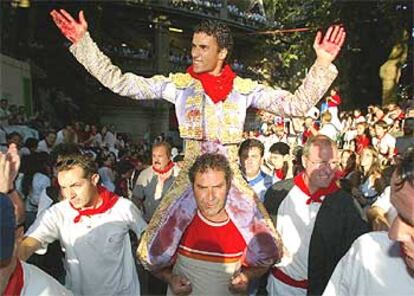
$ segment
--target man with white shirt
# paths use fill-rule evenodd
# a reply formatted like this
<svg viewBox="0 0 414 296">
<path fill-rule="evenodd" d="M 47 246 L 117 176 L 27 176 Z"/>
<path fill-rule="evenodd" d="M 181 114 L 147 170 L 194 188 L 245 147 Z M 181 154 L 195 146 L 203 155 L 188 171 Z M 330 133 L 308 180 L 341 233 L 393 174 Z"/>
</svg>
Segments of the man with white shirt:
<svg viewBox="0 0 414 296">
<path fill-rule="evenodd" d="M 397 213 L 388 233 L 383 231 L 367 233 L 356 240 L 348 252 L 337 265 L 323 295 L 399 295 L 414 295 L 414 149 L 409 149 L 404 155 L 394 171 L 391 181 L 391 202 Z"/>
<path fill-rule="evenodd" d="M 57 135 L 55 131 L 49 131 L 43 140 L 39 141 L 37 148 L 37 152 L 45 152 L 49 154 L 50 154 L 53 149 L 54 148 L 56 143 Z"/>
<path fill-rule="evenodd" d="M 129 230 L 133 231 L 139 238 L 146 226 L 139 210 L 128 200 L 118 196 L 97 185 L 99 180 L 95 164 L 92 159 L 82 155 L 70 155 L 60 159 L 57 163 L 58 179 L 64 200 L 47 209 L 30 230 L 21 244 L 19 250 L 20 259 L 25 260 L 41 247 L 59 239 L 62 246 L 65 250 L 66 287 L 77 295 L 140 295 L 139 283 L 129 237 Z"/>
<path fill-rule="evenodd" d="M 283 241 L 285 251 L 281 261 L 273 267 L 269 276 L 267 288 L 269 295 L 321 295 L 337 263 L 346 252 L 356 238 L 369 230 L 368 226 L 360 217 L 351 196 L 337 186 L 335 177 L 338 161 L 338 153 L 335 142 L 322 134 L 309 139 L 304 147 L 302 159 L 305 171 L 292 179 L 281 181 L 269 188 L 265 198 L 265 206 L 269 212 Z"/>
<path fill-rule="evenodd" d="M 239 150 L 239 158 L 241 169 L 243 176 L 262 202 L 264 201 L 264 196 L 266 191 L 273 183 L 273 178 L 261 170 L 264 160 L 264 145 L 259 140 L 253 139 L 248 139 L 241 143 Z"/>
</svg>

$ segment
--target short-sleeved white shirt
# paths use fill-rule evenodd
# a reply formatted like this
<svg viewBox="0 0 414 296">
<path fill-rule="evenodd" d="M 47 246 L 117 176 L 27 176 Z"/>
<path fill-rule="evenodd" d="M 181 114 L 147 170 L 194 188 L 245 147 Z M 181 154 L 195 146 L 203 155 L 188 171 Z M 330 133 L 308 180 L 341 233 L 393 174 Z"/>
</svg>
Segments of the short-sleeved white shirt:
<svg viewBox="0 0 414 296">
<path fill-rule="evenodd" d="M 139 283 L 135 265 L 135 261 L 131 251 L 131 246 L 128 231 L 133 230 L 139 238 L 146 226 L 146 222 L 142 219 L 142 214 L 131 201 L 120 197 L 113 207 L 103 213 L 90 216 L 83 216 L 78 223 L 74 223 L 74 219 L 79 213 L 70 206 L 68 199 L 58 203 L 45 211 L 26 235 L 36 239 L 44 245 L 59 239 L 62 246 L 65 250 L 66 287 L 78 295 L 140 295 Z"/>
<path fill-rule="evenodd" d="M 391 153 L 391 155 L 394 151 L 396 143 L 396 138 L 391 135 L 387 133 L 380 139 L 376 138 L 376 137 L 372 139 L 373 146 L 377 148 L 378 152 L 384 155 Z"/>
</svg>

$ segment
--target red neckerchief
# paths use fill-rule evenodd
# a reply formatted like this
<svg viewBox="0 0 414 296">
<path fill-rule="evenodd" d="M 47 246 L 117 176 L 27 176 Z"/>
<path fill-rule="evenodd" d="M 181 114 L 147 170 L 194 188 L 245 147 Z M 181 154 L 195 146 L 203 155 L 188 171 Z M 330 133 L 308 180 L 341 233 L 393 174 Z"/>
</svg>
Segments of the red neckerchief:
<svg viewBox="0 0 414 296">
<path fill-rule="evenodd" d="M 75 208 L 71 203 L 72 208 L 76 210 L 78 214 L 74 219 L 74 223 L 78 223 L 80 220 L 82 216 L 89 216 L 103 213 L 112 208 L 118 200 L 120 198 L 115 193 L 108 191 L 105 187 L 101 186 L 98 185 L 98 189 L 99 197 L 101 198 L 102 202 L 102 203 L 99 207 L 91 209 L 82 210 Z"/>
<path fill-rule="evenodd" d="M 274 174 L 278 179 L 283 180 L 285 179 L 285 175 L 284 174 L 283 169 L 275 169 L 274 172 Z"/>
<path fill-rule="evenodd" d="M 305 184 L 304 179 L 304 174 L 303 172 L 294 177 L 294 183 L 302 192 L 306 194 L 310 198 L 305 203 L 309 205 L 312 202 L 322 203 L 322 201 L 321 197 L 326 195 L 329 194 L 336 192 L 339 188 L 336 183 L 336 179 L 334 178 L 328 187 L 318 189 L 315 193 L 311 194 L 309 191 L 308 186 Z"/>
<path fill-rule="evenodd" d="M 157 174 L 164 174 L 168 172 L 169 170 L 173 168 L 174 164 L 172 161 L 170 161 L 165 168 L 160 170 L 155 168 L 153 165 L 152 168 Z"/>
<path fill-rule="evenodd" d="M 340 95 L 338 94 L 332 96 L 331 97 L 334 101 L 329 100 L 328 103 L 328 107 L 335 107 L 340 105 L 342 100 L 341 99 Z"/>
<path fill-rule="evenodd" d="M 16 266 L 14 271 L 9 280 L 5 290 L 4 291 L 3 295 L 6 296 L 11 296 L 20 295 L 24 285 L 24 275 L 22 266 L 21 262 L 17 258 L 16 262 Z"/>
<path fill-rule="evenodd" d="M 221 101 L 224 102 L 231 91 L 233 87 L 233 81 L 236 75 L 232 70 L 229 65 L 226 64 L 224 67 L 222 72 L 217 76 L 212 75 L 206 72 L 204 73 L 195 73 L 192 65 L 187 69 L 187 73 L 188 73 L 195 79 L 199 80 L 202 84 L 203 88 L 206 93 L 212 100 L 215 104 Z"/>
</svg>

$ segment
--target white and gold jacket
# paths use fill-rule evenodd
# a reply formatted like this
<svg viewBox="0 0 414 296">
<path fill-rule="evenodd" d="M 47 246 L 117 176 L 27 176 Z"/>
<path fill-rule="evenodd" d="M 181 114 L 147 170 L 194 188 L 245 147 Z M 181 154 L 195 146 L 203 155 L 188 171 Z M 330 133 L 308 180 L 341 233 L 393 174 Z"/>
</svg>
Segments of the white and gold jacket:
<svg viewBox="0 0 414 296">
<path fill-rule="evenodd" d="M 332 64 L 328 68 L 315 63 L 310 69 L 302 84 L 293 94 L 284 90 L 271 88 L 258 83 L 250 79 L 235 77 L 232 90 L 224 102 L 214 103 L 205 92 L 200 81 L 193 78 L 187 73 L 176 73 L 165 76 L 157 75 L 150 78 L 145 78 L 132 73 L 124 73 L 116 66 L 112 64 L 110 59 L 102 53 L 87 32 L 81 40 L 71 46 L 70 50 L 77 60 L 95 77 L 105 86 L 117 94 L 135 99 L 163 99 L 174 104 L 179 125 L 180 134 L 183 139 L 194 140 L 212 141 L 224 144 L 240 143 L 242 136 L 246 114 L 246 108 L 251 107 L 265 110 L 283 116 L 302 116 L 313 106 L 317 103 L 327 90 L 337 75 L 336 67 Z"/>
</svg>

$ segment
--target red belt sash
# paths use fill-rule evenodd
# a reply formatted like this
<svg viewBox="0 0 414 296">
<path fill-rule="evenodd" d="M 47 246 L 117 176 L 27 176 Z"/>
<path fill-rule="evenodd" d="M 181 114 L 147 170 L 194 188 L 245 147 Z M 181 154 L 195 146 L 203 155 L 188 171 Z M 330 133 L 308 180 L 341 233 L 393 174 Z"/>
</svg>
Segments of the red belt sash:
<svg viewBox="0 0 414 296">
<path fill-rule="evenodd" d="M 298 288 L 307 289 L 308 287 L 308 280 L 296 280 L 292 278 L 276 267 L 273 267 L 271 270 L 272 275 L 277 279 L 287 285 Z"/>
</svg>

